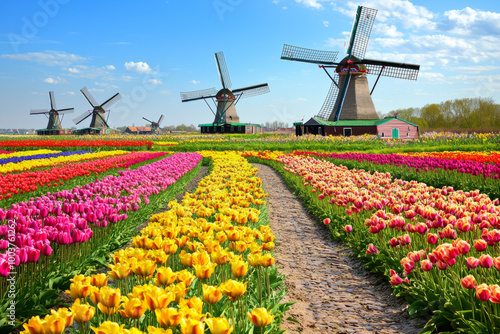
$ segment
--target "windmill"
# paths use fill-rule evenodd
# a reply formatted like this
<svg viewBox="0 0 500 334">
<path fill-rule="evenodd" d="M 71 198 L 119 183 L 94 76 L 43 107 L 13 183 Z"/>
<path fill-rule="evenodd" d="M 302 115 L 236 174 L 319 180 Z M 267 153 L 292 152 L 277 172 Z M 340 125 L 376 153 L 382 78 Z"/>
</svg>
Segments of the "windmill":
<svg viewBox="0 0 500 334">
<path fill-rule="evenodd" d="M 151 124 L 151 131 L 152 133 L 156 133 L 159 132 L 162 121 L 163 121 L 164 115 L 161 115 L 158 121 L 159 122 L 154 122 L 149 120 L 144 117 L 141 117 L 145 120 Z"/>
<path fill-rule="evenodd" d="M 91 116 L 92 118 L 89 129 L 97 129 L 97 130 L 110 128 L 106 120 L 104 119 L 104 115 L 106 111 L 104 108 L 109 107 L 121 99 L 121 94 L 117 93 L 100 105 L 96 101 L 85 86 L 80 91 L 86 99 L 91 105 L 93 109 L 89 110 L 73 120 L 76 125 L 80 123 L 84 120 Z M 108 119 L 109 117 L 109 109 L 108 111 Z"/>
<path fill-rule="evenodd" d="M 58 109 L 57 110 L 54 93 L 55 92 L 51 91 L 49 92 L 50 106 L 51 110 L 45 109 L 30 109 L 30 115 L 44 114 L 49 117 L 48 124 L 46 129 L 37 130 L 37 134 L 60 134 L 64 131 L 61 125 L 61 120 L 60 115 L 62 115 L 74 112 L 74 108 Z"/>
<path fill-rule="evenodd" d="M 188 92 L 181 92 L 181 98 L 182 102 L 189 102 L 203 99 L 209 107 L 215 117 L 213 123 L 215 125 L 234 124 L 239 122 L 239 118 L 236 112 L 235 106 L 241 98 L 245 98 L 264 94 L 269 92 L 269 87 L 267 83 L 231 90 L 232 86 L 223 52 L 219 52 L 214 54 L 217 67 L 222 86 L 222 89 L 217 92 L 216 88 L 212 88 L 203 90 Z M 216 113 L 207 101 L 210 98 L 214 103 L 216 109 Z"/>
<path fill-rule="evenodd" d="M 338 51 L 321 51 L 302 48 L 284 44 L 281 59 L 286 60 L 318 64 L 326 73 L 332 81 L 328 94 L 319 112 L 316 117 L 323 120 L 336 122 L 339 120 L 379 119 L 374 106 L 371 96 L 381 76 L 410 80 L 416 80 L 420 66 L 418 65 L 384 61 L 364 58 L 377 10 L 361 6 L 358 6 L 350 38 L 346 56 L 339 63 L 335 61 L 338 55 Z M 369 90 L 366 74 L 378 75 L 373 88 Z M 327 68 L 335 68 L 333 76 L 328 72 Z"/>
</svg>

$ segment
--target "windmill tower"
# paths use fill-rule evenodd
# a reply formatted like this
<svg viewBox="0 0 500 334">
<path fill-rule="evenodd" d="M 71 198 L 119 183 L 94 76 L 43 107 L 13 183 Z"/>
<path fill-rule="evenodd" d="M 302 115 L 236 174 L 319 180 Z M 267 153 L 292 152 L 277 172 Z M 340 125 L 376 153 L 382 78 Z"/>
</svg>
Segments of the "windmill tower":
<svg viewBox="0 0 500 334">
<path fill-rule="evenodd" d="M 318 64 L 333 81 L 327 96 L 316 118 L 322 120 L 333 122 L 341 120 L 374 120 L 378 118 L 371 96 L 381 76 L 410 80 L 417 80 L 420 65 L 399 63 L 364 58 L 377 10 L 361 6 L 358 6 L 350 38 L 346 56 L 339 62 L 335 62 L 338 52 L 313 50 L 284 44 L 281 59 Z M 375 83 L 370 91 L 366 74 L 378 75 Z M 335 68 L 333 76 L 328 72 L 327 68 Z"/>
<path fill-rule="evenodd" d="M 149 120 L 144 117 L 141 117 L 145 120 L 150 123 L 151 128 L 151 132 L 154 134 L 158 133 L 160 131 L 160 127 L 163 121 L 164 117 L 164 115 L 161 115 L 158 121 L 159 122 L 154 122 Z"/>
<path fill-rule="evenodd" d="M 214 115 L 214 120 L 210 127 L 216 129 L 215 132 L 224 132 L 232 125 L 238 124 L 245 125 L 241 123 L 237 114 L 235 106 L 241 98 L 245 98 L 264 94 L 269 92 L 269 87 L 267 83 L 231 90 L 232 84 L 229 75 L 223 52 L 219 52 L 214 54 L 217 67 L 220 79 L 222 85 L 222 89 L 218 91 L 214 88 L 189 92 L 181 92 L 181 98 L 182 102 L 189 102 L 203 99 L 207 104 Z M 208 99 L 212 100 L 215 106 L 215 112 L 207 101 Z"/>
<path fill-rule="evenodd" d="M 73 120 L 76 126 L 77 125 L 89 117 L 92 116 L 91 122 L 89 127 L 82 129 L 77 132 L 80 134 L 88 134 L 109 133 L 104 130 L 109 128 L 107 121 L 104 116 L 106 112 L 105 107 L 109 107 L 121 99 L 121 95 L 117 93 L 103 103 L 99 105 L 85 86 L 80 91 L 93 108 L 92 110 L 89 110 Z M 108 119 L 109 117 L 109 109 L 108 111 Z"/>
<path fill-rule="evenodd" d="M 60 115 L 62 115 L 74 112 L 74 108 L 57 109 L 55 99 L 54 92 L 50 90 L 49 94 L 50 106 L 51 110 L 45 109 L 30 109 L 30 115 L 45 114 L 48 118 L 48 124 L 46 129 L 37 130 L 37 135 L 56 135 L 65 134 L 70 132 L 70 130 L 63 130 L 61 123 Z"/>
</svg>

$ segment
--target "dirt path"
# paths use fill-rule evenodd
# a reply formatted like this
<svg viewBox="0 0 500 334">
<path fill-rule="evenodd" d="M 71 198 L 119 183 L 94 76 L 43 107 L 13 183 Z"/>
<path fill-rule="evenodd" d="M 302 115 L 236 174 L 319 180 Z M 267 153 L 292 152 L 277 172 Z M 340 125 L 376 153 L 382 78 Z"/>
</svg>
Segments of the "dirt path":
<svg viewBox="0 0 500 334">
<path fill-rule="evenodd" d="M 425 325 L 425 320 L 409 318 L 404 310 L 406 304 L 392 295 L 387 281 L 380 282 L 382 278 L 366 271 L 350 254 L 343 244 L 333 241 L 329 237 L 327 229 L 316 221 L 314 217 L 308 215 L 300 200 L 294 196 L 276 171 L 266 165 L 254 164 L 259 170 L 257 175 L 262 179 L 265 189 L 268 195 L 270 225 L 277 239 L 275 258 L 280 272 L 286 276 L 287 294 L 284 301 L 297 301 L 286 314 L 284 319 L 291 317 L 299 321 L 299 324 L 285 319 L 282 328 L 289 332 L 312 333 L 381 333 L 385 334 L 402 333 L 417 333 Z"/>
</svg>

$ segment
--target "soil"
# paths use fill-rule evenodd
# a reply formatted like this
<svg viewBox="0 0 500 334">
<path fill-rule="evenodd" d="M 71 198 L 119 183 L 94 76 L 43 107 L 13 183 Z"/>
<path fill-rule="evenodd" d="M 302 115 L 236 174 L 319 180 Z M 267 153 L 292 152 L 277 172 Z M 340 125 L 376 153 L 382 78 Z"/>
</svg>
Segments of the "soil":
<svg viewBox="0 0 500 334">
<path fill-rule="evenodd" d="M 282 328 L 289 332 L 312 333 L 380 333 L 388 334 L 403 333 L 417 333 L 424 327 L 426 319 L 411 318 L 406 314 L 407 303 L 403 300 L 391 295 L 392 290 L 386 278 L 372 274 L 363 268 L 346 246 L 331 239 L 327 228 L 314 217 L 309 215 L 299 199 L 291 192 L 277 172 L 267 165 L 254 164 L 259 170 L 257 174 L 262 180 L 266 191 L 269 195 L 268 200 L 270 225 L 276 237 L 275 262 L 280 273 L 286 275 L 285 284 L 288 291 L 283 302 L 296 302 L 285 314 Z"/>
</svg>

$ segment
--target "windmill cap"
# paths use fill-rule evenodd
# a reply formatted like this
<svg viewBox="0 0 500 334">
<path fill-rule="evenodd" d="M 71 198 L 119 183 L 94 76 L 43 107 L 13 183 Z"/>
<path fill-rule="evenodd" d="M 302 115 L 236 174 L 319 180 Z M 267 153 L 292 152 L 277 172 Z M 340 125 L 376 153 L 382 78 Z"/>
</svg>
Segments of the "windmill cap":
<svg viewBox="0 0 500 334">
<path fill-rule="evenodd" d="M 335 71 L 338 73 L 346 73 L 350 66 L 351 72 L 366 72 L 367 70 L 365 65 L 361 63 L 360 59 L 356 57 L 351 55 L 352 56 L 347 56 L 340 62 Z"/>
</svg>

